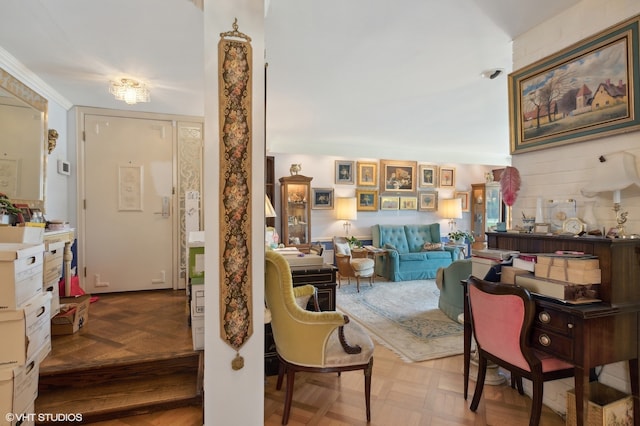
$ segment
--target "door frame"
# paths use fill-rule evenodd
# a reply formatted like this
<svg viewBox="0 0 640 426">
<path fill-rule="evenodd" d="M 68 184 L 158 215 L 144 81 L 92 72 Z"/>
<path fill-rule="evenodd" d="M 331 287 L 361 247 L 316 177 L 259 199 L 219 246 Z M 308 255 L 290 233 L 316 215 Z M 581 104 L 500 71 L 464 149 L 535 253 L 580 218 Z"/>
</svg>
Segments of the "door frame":
<svg viewBox="0 0 640 426">
<path fill-rule="evenodd" d="M 86 245 L 85 191 L 86 174 L 85 159 L 85 131 L 84 124 L 86 115 L 97 115 L 110 117 L 172 121 L 172 169 L 173 193 L 171 199 L 172 219 L 172 260 L 174 267 L 171 279 L 173 289 L 184 288 L 180 284 L 185 279 L 181 276 L 186 273 L 180 265 L 181 238 L 180 225 L 184 221 L 180 218 L 183 214 L 179 207 L 178 180 L 178 122 L 191 122 L 204 123 L 203 117 L 185 116 L 180 115 L 127 111 L 88 107 L 77 107 L 75 116 L 77 180 L 76 185 L 77 251 L 77 273 L 81 288 L 85 289 Z"/>
</svg>

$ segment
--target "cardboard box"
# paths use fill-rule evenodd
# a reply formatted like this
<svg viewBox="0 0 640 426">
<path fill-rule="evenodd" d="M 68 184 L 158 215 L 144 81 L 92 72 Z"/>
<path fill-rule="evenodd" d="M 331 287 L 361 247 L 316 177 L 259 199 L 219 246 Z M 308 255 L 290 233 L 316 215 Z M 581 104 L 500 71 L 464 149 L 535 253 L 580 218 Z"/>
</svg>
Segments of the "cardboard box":
<svg viewBox="0 0 640 426">
<path fill-rule="evenodd" d="M 44 252 L 43 271 L 43 282 L 47 283 L 58 280 L 62 277 L 63 263 L 63 257 L 65 242 L 56 242 L 48 245 L 48 249 Z"/>
<path fill-rule="evenodd" d="M 34 402 L 38 394 L 39 369 L 40 361 L 40 353 L 35 353 L 24 366 L 0 369 L 0 412 L 4 414 L 9 413 L 17 414 L 28 413 L 34 413 L 33 408 Z M 2 421 L 7 420 L 2 415 Z M 1 424 L 16 424 L 14 423 L 0 423 Z M 22 423 L 23 426 L 28 423 Z"/>
<path fill-rule="evenodd" d="M 588 402 L 588 411 L 589 421 L 588 426 L 607 426 L 611 425 L 622 426 L 633 426 L 633 403 L 632 396 L 605 385 L 599 382 L 589 382 L 590 390 L 590 399 Z M 575 389 L 572 389 L 567 392 L 567 409 L 566 426 L 574 426 L 577 424 L 575 400 Z"/>
<path fill-rule="evenodd" d="M 567 282 L 574 284 L 601 284 L 601 269 L 587 269 L 585 270 L 581 269 L 567 268 Z"/>
<path fill-rule="evenodd" d="M 4 226 L 0 228 L 0 243 L 19 243 L 42 244 L 44 239 L 44 228 L 39 228 L 20 226 L 21 227 L 13 226 Z"/>
<path fill-rule="evenodd" d="M 194 285 L 192 287 L 191 310 L 191 317 L 204 316 L 204 285 Z"/>
<path fill-rule="evenodd" d="M 599 263 L 599 259 L 595 258 L 581 258 L 577 259 L 567 259 L 567 267 L 571 269 L 578 269 L 585 270 L 600 269 Z"/>
<path fill-rule="evenodd" d="M 564 301 L 571 302 L 592 302 L 599 299 L 600 284 L 574 285 L 563 282 L 523 275 L 519 275 L 514 278 L 516 284 L 527 289 L 532 292 Z"/>
<path fill-rule="evenodd" d="M 498 265 L 502 262 L 495 259 L 491 259 L 482 257 L 472 256 L 472 275 L 478 278 L 483 279 L 487 276 L 492 266 Z"/>
<path fill-rule="evenodd" d="M 52 297 L 51 299 L 50 316 L 52 318 L 60 312 L 60 301 L 59 288 L 60 288 L 58 279 L 52 282 L 48 283 L 43 284 L 43 292 L 50 292 Z"/>
<path fill-rule="evenodd" d="M 44 346 L 51 338 L 50 316 L 49 312 L 52 294 L 48 292 L 43 292 L 33 297 L 22 308 L 15 310 L 0 310 L 0 335 L 5 343 L 0 346 L 0 368 L 21 366 Z"/>
<path fill-rule="evenodd" d="M 204 316 L 197 316 L 192 318 L 191 330 L 192 332 L 193 350 L 204 350 Z"/>
<path fill-rule="evenodd" d="M 60 313 L 55 316 L 51 319 L 51 329 L 52 335 L 63 335 L 74 334 L 88 323 L 89 315 L 90 295 L 86 294 L 75 297 L 66 297 L 60 299 Z"/>
<path fill-rule="evenodd" d="M 13 310 L 18 309 L 34 296 L 42 291 L 43 265 L 44 244 L 0 243 L 0 310 L 6 309 Z"/>
</svg>

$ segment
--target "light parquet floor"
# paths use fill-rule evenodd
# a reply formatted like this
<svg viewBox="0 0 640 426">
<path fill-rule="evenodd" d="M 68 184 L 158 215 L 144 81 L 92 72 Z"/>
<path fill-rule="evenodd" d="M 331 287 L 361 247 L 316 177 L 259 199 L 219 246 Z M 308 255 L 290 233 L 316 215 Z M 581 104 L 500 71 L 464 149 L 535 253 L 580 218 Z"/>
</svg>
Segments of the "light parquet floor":
<svg viewBox="0 0 640 426">
<path fill-rule="evenodd" d="M 372 383 L 372 426 L 449 426 L 472 425 L 521 426 L 527 423 L 532 400 L 507 386 L 486 386 L 478 411 L 474 413 L 469 410 L 474 383 L 470 382 L 470 395 L 466 402 L 463 397 L 462 355 L 417 363 L 406 363 L 385 347 L 376 344 Z M 190 330 L 186 319 L 187 312 L 184 291 L 155 291 L 123 294 L 101 295 L 99 301 L 91 306 L 88 328 L 82 334 L 54 338 L 52 352 L 43 364 L 44 368 L 64 368 L 63 363 L 108 362 L 113 358 L 136 356 L 152 356 L 159 351 L 177 352 L 191 349 Z M 364 404 L 362 372 L 348 372 L 339 377 L 333 374 L 297 374 L 293 405 L 289 425 L 366 425 Z M 99 426 L 195 426 L 204 424 L 200 407 L 185 407 L 177 409 L 95 423 Z M 282 416 L 284 391 L 275 391 L 276 377 L 268 377 L 265 384 L 264 397 L 264 425 L 280 425 Z M 541 426 L 558 426 L 566 424 L 561 416 L 543 407 Z M 209 425 L 217 425 L 213 418 Z"/>
</svg>

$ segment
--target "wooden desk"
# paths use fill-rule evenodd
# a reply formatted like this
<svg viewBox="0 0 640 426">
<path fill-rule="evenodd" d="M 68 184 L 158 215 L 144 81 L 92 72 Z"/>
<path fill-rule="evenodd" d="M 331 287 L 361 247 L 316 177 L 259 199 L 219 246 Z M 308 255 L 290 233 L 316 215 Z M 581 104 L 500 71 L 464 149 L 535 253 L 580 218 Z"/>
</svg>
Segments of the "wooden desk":
<svg viewBox="0 0 640 426">
<path fill-rule="evenodd" d="M 73 254 L 71 248 L 75 239 L 75 229 L 71 228 L 69 229 L 52 231 L 48 230 L 44 232 L 44 236 L 45 250 L 47 250 L 49 244 L 57 242 L 64 242 L 63 265 L 65 284 L 65 295 L 71 295 L 71 265 L 73 258 Z"/>
<path fill-rule="evenodd" d="M 537 349 L 544 351 L 574 364 L 576 368 L 575 384 L 577 425 L 588 425 L 589 378 L 590 368 L 626 360 L 629 364 L 631 386 L 634 408 L 634 425 L 640 426 L 640 370 L 639 366 L 640 348 L 640 286 L 637 281 L 640 276 L 640 240 L 614 240 L 603 238 L 548 236 L 529 234 L 487 233 L 488 247 L 494 249 L 518 250 L 523 253 L 549 253 L 558 250 L 573 250 L 595 255 L 599 258 L 602 276 L 601 291 L 602 303 L 581 306 L 567 305 L 541 297 L 536 297 L 536 320 L 530 343 Z M 465 377 L 464 394 L 467 397 L 471 340 L 471 326 L 469 322 L 468 304 L 465 299 L 464 310 L 465 319 L 464 330 L 464 373 Z"/>
</svg>

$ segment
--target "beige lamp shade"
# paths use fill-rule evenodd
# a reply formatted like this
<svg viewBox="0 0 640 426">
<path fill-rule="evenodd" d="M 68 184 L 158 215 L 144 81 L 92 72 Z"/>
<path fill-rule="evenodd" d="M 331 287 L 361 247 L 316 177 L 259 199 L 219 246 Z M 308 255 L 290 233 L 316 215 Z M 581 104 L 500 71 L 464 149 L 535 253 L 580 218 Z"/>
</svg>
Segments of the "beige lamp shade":
<svg viewBox="0 0 640 426">
<path fill-rule="evenodd" d="M 620 191 L 630 186 L 635 185 L 640 186 L 640 179 L 637 172 L 635 157 L 631 153 L 625 152 L 619 152 L 601 156 L 596 164 L 591 181 L 590 183 L 581 190 L 582 194 L 587 197 L 592 197 L 601 192 L 614 191 L 614 202 L 619 203 Z"/>
<path fill-rule="evenodd" d="M 462 198 L 454 198 L 452 199 L 444 199 L 440 204 L 439 213 L 444 217 L 448 219 L 458 219 L 462 218 Z"/>
<path fill-rule="evenodd" d="M 357 199 L 354 197 L 338 197 L 335 201 L 337 220 L 357 220 Z"/>
<path fill-rule="evenodd" d="M 272 218 L 277 216 L 274 208 L 267 195 L 265 195 L 265 218 Z"/>
<path fill-rule="evenodd" d="M 351 225 L 350 220 L 357 220 L 357 199 L 354 197 L 339 197 L 335 199 L 336 215 L 338 220 L 344 220 L 345 236 L 349 234 Z"/>
</svg>

